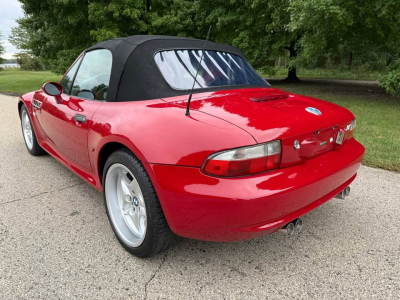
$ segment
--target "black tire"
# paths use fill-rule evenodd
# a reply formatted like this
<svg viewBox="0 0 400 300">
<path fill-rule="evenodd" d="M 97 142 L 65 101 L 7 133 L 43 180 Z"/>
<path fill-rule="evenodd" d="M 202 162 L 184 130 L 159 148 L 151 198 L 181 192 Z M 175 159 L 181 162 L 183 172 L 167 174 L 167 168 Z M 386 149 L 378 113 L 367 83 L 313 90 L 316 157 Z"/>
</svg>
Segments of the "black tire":
<svg viewBox="0 0 400 300">
<path fill-rule="evenodd" d="M 155 190 L 147 173 L 140 160 L 136 158 L 132 152 L 127 149 L 120 149 L 111 154 L 106 161 L 103 173 L 103 193 L 107 215 L 112 228 L 120 244 L 130 253 L 141 258 L 154 256 L 166 250 L 176 244 L 180 239 L 171 230 L 167 222 Z M 110 216 L 110 212 L 107 204 L 106 185 L 106 181 L 107 173 L 113 164 L 121 164 L 128 168 L 134 176 L 138 183 L 142 192 L 146 208 L 147 227 L 144 239 L 141 245 L 134 247 L 127 245 L 119 235 Z"/>
<path fill-rule="evenodd" d="M 46 153 L 40 146 L 38 143 L 35 132 L 34 131 L 29 113 L 25 105 L 22 105 L 20 112 L 21 127 L 24 140 L 26 146 L 29 153 L 34 156 L 38 156 L 42 155 Z M 30 147 L 28 142 L 24 133 L 23 122 L 23 117 L 25 113 L 27 117 L 28 117 L 31 129 L 32 139 L 32 146 Z"/>
</svg>

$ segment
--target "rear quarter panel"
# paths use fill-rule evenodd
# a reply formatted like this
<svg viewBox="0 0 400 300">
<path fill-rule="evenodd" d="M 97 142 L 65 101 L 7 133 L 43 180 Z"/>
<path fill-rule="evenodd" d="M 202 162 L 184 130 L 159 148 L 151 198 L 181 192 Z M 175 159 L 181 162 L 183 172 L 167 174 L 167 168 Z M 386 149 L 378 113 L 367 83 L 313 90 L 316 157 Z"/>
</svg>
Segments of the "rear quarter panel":
<svg viewBox="0 0 400 300">
<path fill-rule="evenodd" d="M 146 101 L 126 102 L 105 102 L 93 116 L 93 125 L 89 133 L 88 141 L 89 151 L 92 157 L 92 162 L 97 162 L 101 150 L 108 142 L 118 142 L 127 146 L 142 162 L 149 163 L 201 167 L 206 158 L 213 153 L 221 150 L 256 144 L 255 140 L 247 133 L 238 127 L 227 122 L 204 113 L 193 111 L 190 116 L 185 116 L 185 109 L 159 100 L 150 100 Z M 98 163 L 94 167 L 98 170 Z"/>
</svg>

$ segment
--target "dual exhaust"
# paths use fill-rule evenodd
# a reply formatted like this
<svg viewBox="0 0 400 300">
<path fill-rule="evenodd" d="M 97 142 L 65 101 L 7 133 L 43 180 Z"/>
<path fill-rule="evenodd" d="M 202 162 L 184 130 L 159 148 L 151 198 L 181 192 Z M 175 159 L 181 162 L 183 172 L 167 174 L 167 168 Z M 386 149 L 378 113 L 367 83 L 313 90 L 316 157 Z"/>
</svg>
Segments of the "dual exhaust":
<svg viewBox="0 0 400 300">
<path fill-rule="evenodd" d="M 303 222 L 302 219 L 298 218 L 299 219 L 296 219 L 282 227 L 279 231 L 280 232 L 288 236 L 292 236 L 294 233 L 295 232 L 299 234 L 301 231 L 303 226 Z"/>
<path fill-rule="evenodd" d="M 292 236 L 295 232 L 300 233 L 302 229 L 303 225 L 303 223 L 302 219 L 298 218 L 289 223 L 282 227 L 279 231 L 280 232 L 288 236 Z M 348 186 L 337 195 L 333 198 L 344 199 L 350 195 L 350 187 Z"/>
</svg>

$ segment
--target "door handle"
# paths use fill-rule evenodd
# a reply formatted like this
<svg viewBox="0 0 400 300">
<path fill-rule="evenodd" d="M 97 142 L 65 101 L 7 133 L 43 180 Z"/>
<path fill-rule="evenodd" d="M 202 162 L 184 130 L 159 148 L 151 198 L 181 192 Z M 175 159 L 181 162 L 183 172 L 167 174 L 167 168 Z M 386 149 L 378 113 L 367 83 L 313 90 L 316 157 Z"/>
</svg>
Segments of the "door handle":
<svg viewBox="0 0 400 300">
<path fill-rule="evenodd" d="M 74 117 L 74 120 L 80 123 L 86 123 L 87 118 L 86 117 L 86 116 L 78 114 L 77 113 Z"/>
</svg>

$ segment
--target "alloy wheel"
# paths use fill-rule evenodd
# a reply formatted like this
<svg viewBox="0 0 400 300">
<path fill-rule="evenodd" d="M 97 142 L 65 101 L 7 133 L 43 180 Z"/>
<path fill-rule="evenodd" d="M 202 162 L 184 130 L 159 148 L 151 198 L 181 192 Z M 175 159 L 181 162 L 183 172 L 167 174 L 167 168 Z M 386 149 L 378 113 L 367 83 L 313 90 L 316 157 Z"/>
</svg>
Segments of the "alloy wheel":
<svg viewBox="0 0 400 300">
<path fill-rule="evenodd" d="M 33 146 L 33 134 L 32 127 L 28 114 L 26 110 L 24 110 L 23 109 L 21 118 L 23 133 L 25 142 L 29 150 L 32 150 Z"/>
<path fill-rule="evenodd" d="M 114 227 L 117 233 L 124 243 L 131 247 L 139 247 L 143 242 L 146 234 L 147 226 L 147 219 L 146 208 L 142 192 L 138 182 L 130 170 L 122 164 L 117 163 L 110 166 L 105 181 L 105 192 L 107 208 Z"/>
</svg>

